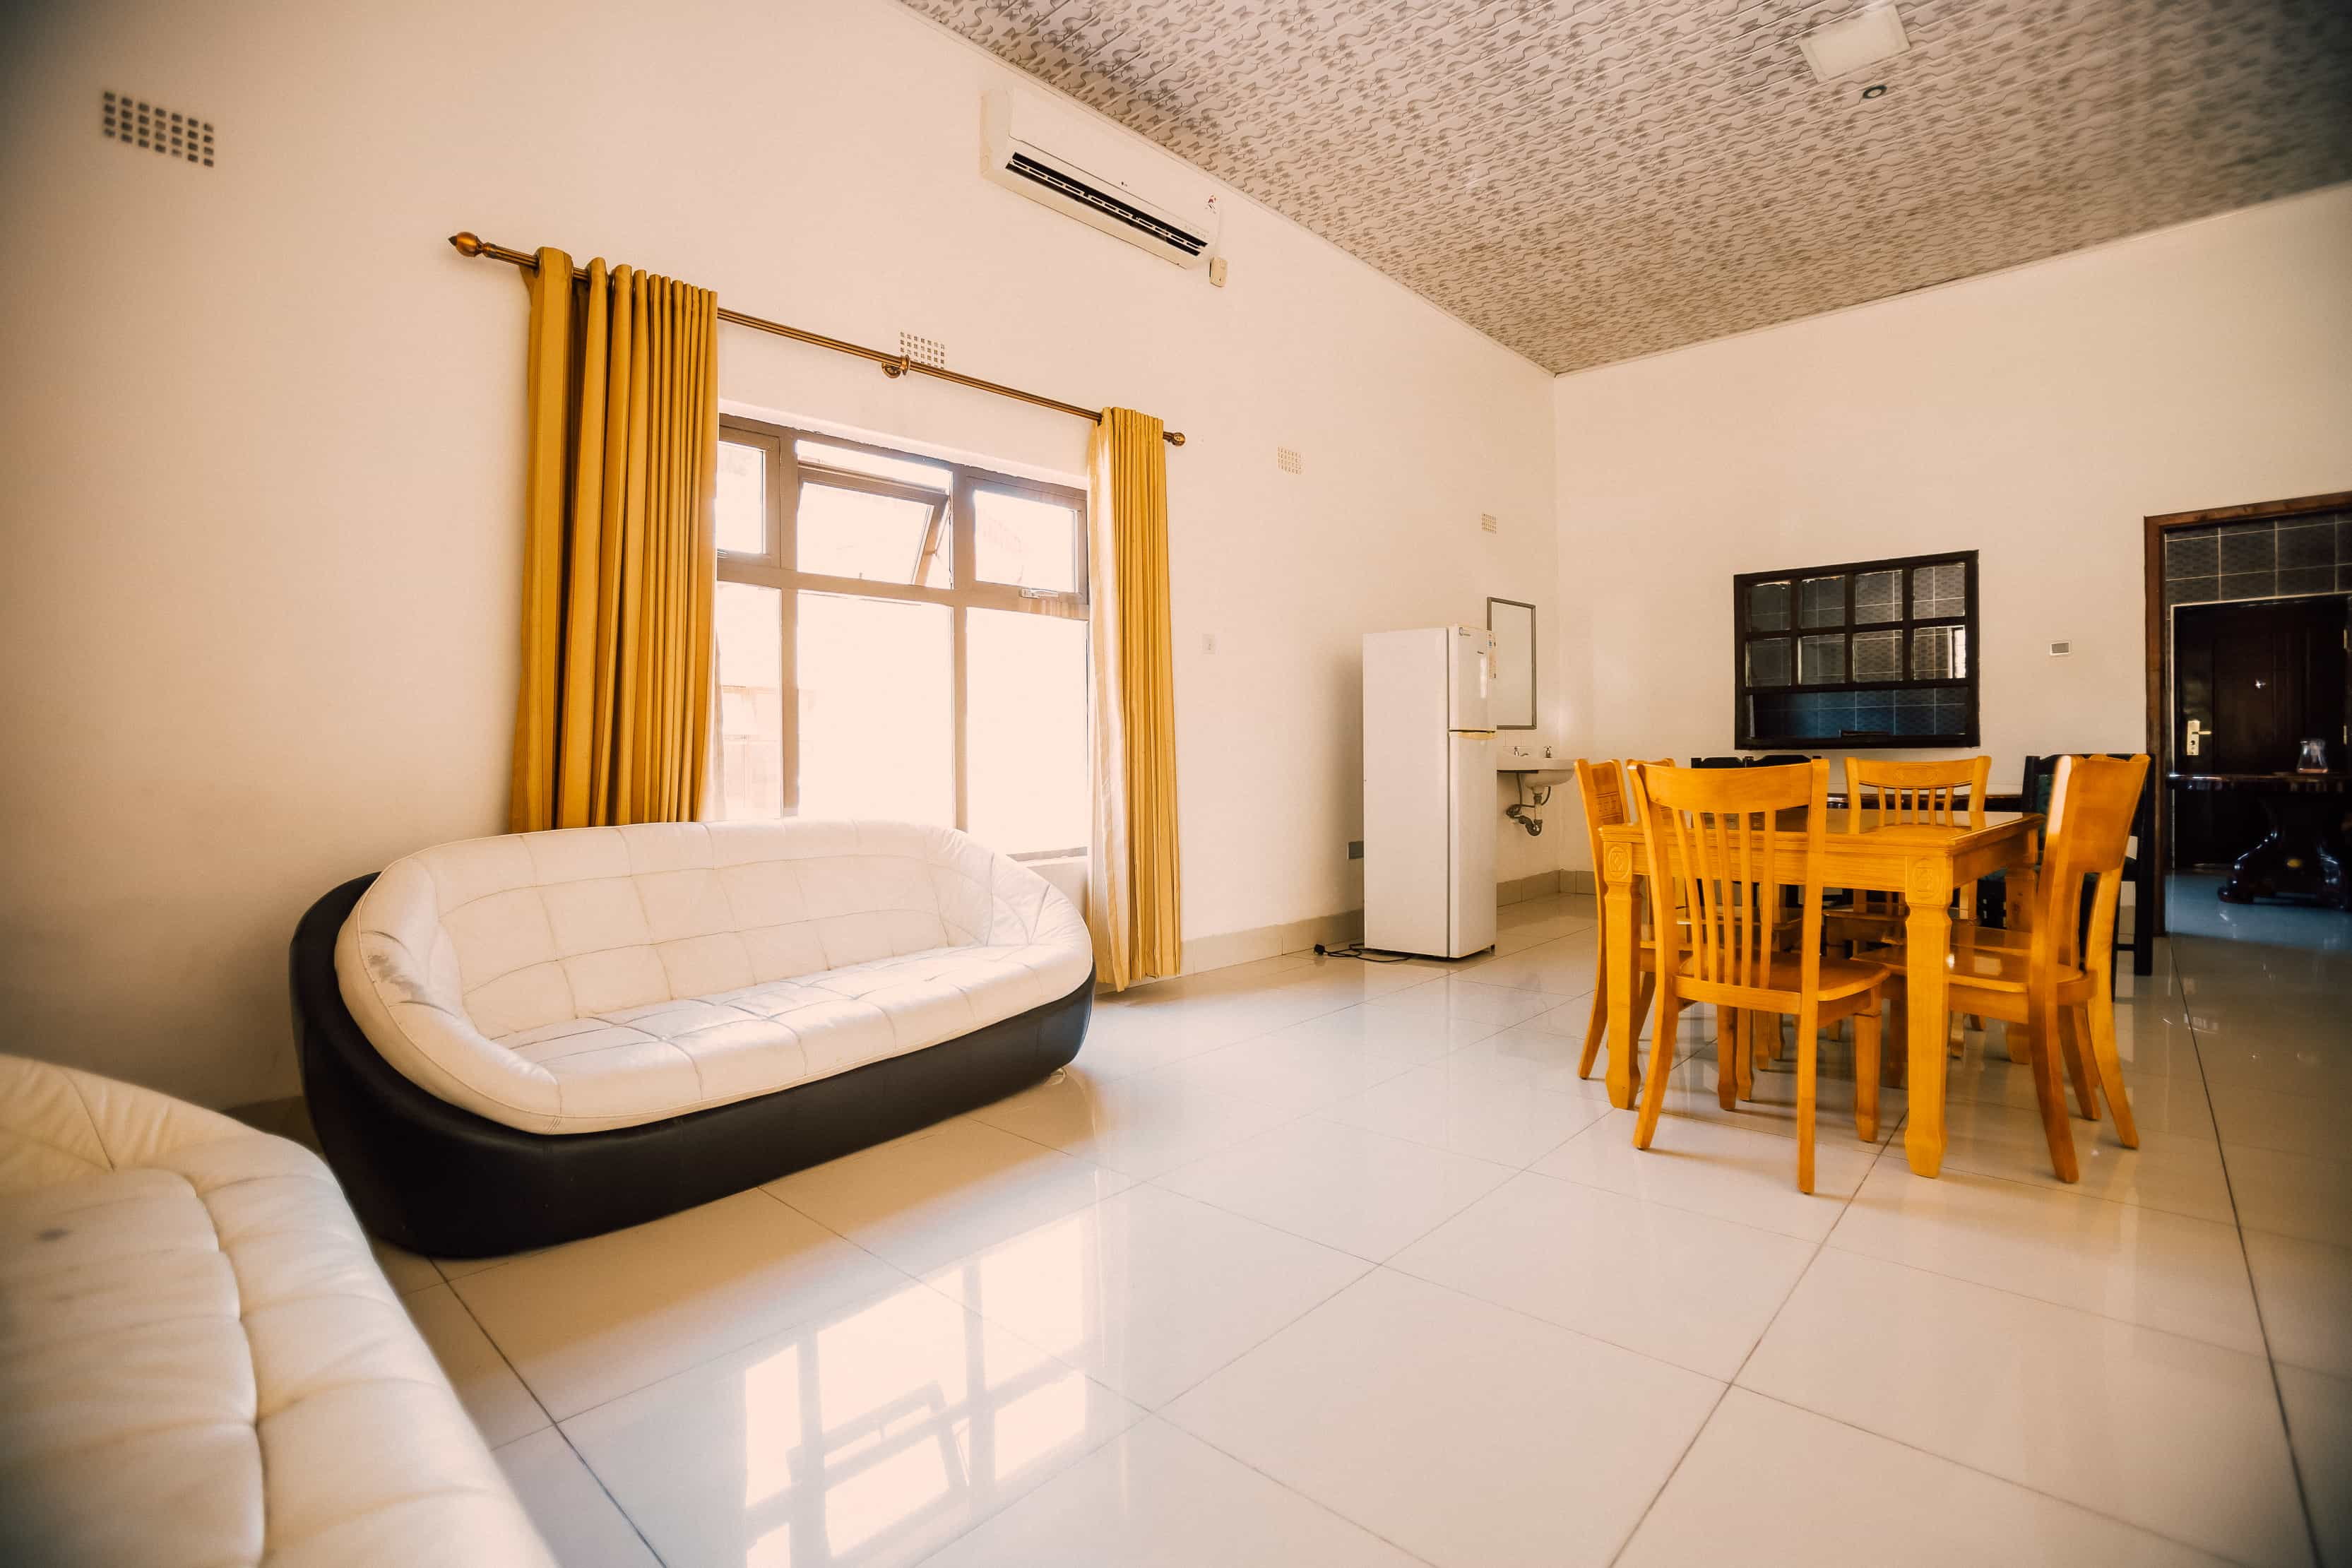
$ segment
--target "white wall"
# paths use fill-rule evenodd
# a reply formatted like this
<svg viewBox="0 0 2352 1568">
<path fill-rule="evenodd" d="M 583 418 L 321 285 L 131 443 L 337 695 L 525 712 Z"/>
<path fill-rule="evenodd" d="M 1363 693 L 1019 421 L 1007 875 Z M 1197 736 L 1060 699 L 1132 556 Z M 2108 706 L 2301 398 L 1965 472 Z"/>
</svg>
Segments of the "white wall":
<svg viewBox="0 0 2352 1568">
<path fill-rule="evenodd" d="M 2147 515 L 2352 489 L 2352 186 L 2338 186 L 2011 271 L 1561 379 L 1555 384 L 1562 612 L 1576 633 L 1562 648 L 1572 749 L 1590 755 L 1692 756 L 1733 749 L 1730 578 L 1735 574 L 1971 547 L 1980 550 L 1981 727 L 1996 788 L 2014 785 L 2026 753 L 2137 748 L 2144 743 L 2143 519 Z"/>
<path fill-rule="evenodd" d="M 513 270 L 452 254 L 452 230 L 627 260 L 716 288 L 724 301 L 854 340 L 891 345 L 902 327 L 944 341 L 953 366 L 1084 403 L 1121 402 L 1160 414 L 1192 438 L 1170 461 L 1186 930 L 1199 938 L 1338 911 L 1360 902 L 1356 639 L 1363 629 L 1481 618 L 1486 594 L 1538 601 L 1546 638 L 1556 627 L 1549 387 L 1539 371 L 1281 219 L 1229 198 L 1225 291 L 981 181 L 977 97 L 1007 73 L 981 53 L 881 2 L 281 4 L 11 5 L 0 27 L 1 507 L 8 542 L 0 587 L 0 1005 L 11 1047 L 225 1104 L 293 1089 L 283 944 L 311 898 L 413 847 L 502 826 L 517 638 L 524 293 Z M 814 417 L 1054 473 L 1083 469 L 1083 424 L 732 330 L 723 338 L 722 395 L 735 405 Z M 219 166 L 195 171 L 100 139 L 98 94 L 109 87 L 202 111 L 218 127 Z M 1507 879 L 1558 864 L 1559 833 L 1503 840 Z M 1302 477 L 1276 471 L 1277 443 L 1305 454 Z"/>
</svg>

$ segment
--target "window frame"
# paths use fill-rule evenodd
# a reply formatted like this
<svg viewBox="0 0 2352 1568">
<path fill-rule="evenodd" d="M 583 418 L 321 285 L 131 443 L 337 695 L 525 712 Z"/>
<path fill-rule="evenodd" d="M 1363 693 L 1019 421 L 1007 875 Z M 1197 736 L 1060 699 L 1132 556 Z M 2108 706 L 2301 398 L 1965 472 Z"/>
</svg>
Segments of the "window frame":
<svg viewBox="0 0 2352 1568">
<path fill-rule="evenodd" d="M 969 821 L 967 631 L 971 609 L 999 610 L 1086 621 L 1092 616 L 1087 552 L 1089 521 L 1086 490 L 813 430 L 721 414 L 719 440 L 760 447 L 763 454 L 763 549 L 758 555 L 714 547 L 718 579 L 777 590 L 780 595 L 782 713 L 782 814 L 788 818 L 798 815 L 800 748 L 796 647 L 798 594 L 807 592 L 946 605 L 950 614 L 953 799 L 956 827 L 965 831 Z M 845 577 L 800 570 L 796 564 L 798 511 L 803 484 L 811 479 L 824 485 L 933 504 L 918 563 L 937 550 L 941 529 L 947 526 L 951 585 Z M 1077 521 L 1073 532 L 1073 592 L 1027 588 L 978 578 L 975 497 L 985 490 L 1069 507 Z M 946 492 L 800 458 L 796 445 L 803 439 L 938 467 L 949 474 Z M 1086 843 L 1011 855 L 1020 862 L 1059 859 L 1088 853 Z"/>
<path fill-rule="evenodd" d="M 1980 743 L 1980 682 L 1984 648 L 1979 627 L 1979 552 L 1969 550 L 1741 574 L 1734 575 L 1734 746 L 1742 750 L 1880 750 L 1976 747 Z M 1913 691 L 1959 691 L 1965 696 L 1965 724 L 1960 730 L 1918 734 L 1860 731 L 1812 735 L 1757 732 L 1749 724 L 1755 698 L 1761 696 Z M 1957 626 L 1964 631 L 1969 651 L 1963 677 L 1925 679 L 1909 674 L 1916 629 Z M 1964 574 L 1963 610 L 1959 616 L 1916 616 L 1913 572 L 1918 567 L 1958 563 Z M 1857 632 L 1896 631 L 1903 652 L 1903 679 L 1854 681 L 1853 640 Z M 1897 572 L 1901 584 L 1900 616 L 1859 626 L 1854 619 L 1855 584 L 1860 575 L 1881 571 Z M 1845 680 L 1801 684 L 1801 640 L 1807 636 L 1839 635 L 1843 638 Z M 1807 578 L 1843 576 L 1844 592 L 1843 616 L 1837 626 L 1809 628 L 1803 625 L 1802 584 Z M 1749 642 L 1783 635 L 1789 641 L 1789 680 L 1783 685 L 1752 686 L 1748 679 Z M 1750 626 L 1751 591 L 1757 584 L 1788 582 L 1790 622 L 1784 632 Z"/>
</svg>

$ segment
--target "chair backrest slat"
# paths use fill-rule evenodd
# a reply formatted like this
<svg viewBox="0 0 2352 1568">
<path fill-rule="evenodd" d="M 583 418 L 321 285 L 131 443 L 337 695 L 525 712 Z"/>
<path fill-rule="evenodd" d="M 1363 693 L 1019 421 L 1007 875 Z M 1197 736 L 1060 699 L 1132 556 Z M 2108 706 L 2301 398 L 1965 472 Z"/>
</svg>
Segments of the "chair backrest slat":
<svg viewBox="0 0 2352 1568">
<path fill-rule="evenodd" d="M 1849 756 L 1844 760 L 1848 803 L 1847 826 L 1850 832 L 1864 832 L 1874 826 L 1908 823 L 1982 826 L 1991 758 L 1985 756 L 1933 762 L 1897 762 Z M 1875 807 L 1875 820 L 1866 819 L 1866 810 Z"/>
</svg>

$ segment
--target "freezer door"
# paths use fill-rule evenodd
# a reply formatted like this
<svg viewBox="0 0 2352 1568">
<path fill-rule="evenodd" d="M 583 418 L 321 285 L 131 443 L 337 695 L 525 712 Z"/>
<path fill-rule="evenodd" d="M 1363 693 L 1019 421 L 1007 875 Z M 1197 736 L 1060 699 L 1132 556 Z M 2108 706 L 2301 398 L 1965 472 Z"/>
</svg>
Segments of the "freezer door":
<svg viewBox="0 0 2352 1568">
<path fill-rule="evenodd" d="M 1485 731 L 1492 727 L 1489 721 L 1494 640 L 1492 633 L 1478 627 L 1454 626 L 1447 638 L 1450 695 L 1448 728 L 1456 731 Z"/>
<path fill-rule="evenodd" d="M 1495 943 L 1496 928 L 1496 789 L 1493 737 L 1458 733 L 1450 736 L 1448 936 L 1445 956 L 1461 957 L 1485 949 Z"/>
</svg>

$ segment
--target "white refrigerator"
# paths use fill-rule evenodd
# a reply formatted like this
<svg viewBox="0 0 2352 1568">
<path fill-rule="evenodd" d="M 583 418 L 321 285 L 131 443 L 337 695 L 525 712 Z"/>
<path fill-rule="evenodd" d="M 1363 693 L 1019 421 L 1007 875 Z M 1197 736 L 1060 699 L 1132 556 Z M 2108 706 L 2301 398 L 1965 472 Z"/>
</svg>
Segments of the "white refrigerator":
<svg viewBox="0 0 2352 1568">
<path fill-rule="evenodd" d="M 1365 948 L 1455 958 L 1489 948 L 1495 942 L 1496 800 L 1489 709 L 1494 643 L 1490 631 L 1467 626 L 1366 634 L 1363 638 L 1363 721 Z"/>
</svg>

